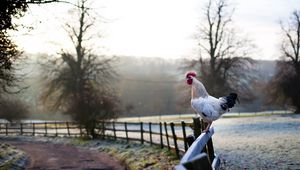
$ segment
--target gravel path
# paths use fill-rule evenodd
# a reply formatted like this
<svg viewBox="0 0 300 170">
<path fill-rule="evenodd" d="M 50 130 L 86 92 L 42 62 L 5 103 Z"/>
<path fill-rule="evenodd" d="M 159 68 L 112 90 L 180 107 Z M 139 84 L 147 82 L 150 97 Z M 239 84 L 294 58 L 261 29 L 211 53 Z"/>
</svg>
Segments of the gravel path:
<svg viewBox="0 0 300 170">
<path fill-rule="evenodd" d="M 104 153 L 94 150 L 90 150 L 76 147 L 68 145 L 51 143 L 47 142 L 29 141 L 21 141 L 15 140 L 1 139 L 0 141 L 7 143 L 16 147 L 16 148 L 25 152 L 29 158 L 29 162 L 26 167 L 26 169 L 31 170 L 46 170 L 54 169 L 87 170 L 121 170 L 125 169 L 116 159 Z"/>
<path fill-rule="evenodd" d="M 215 129 L 215 133 L 213 137 L 215 152 L 221 156 L 222 162 L 222 169 L 290 169 L 300 169 L 300 115 L 272 115 L 274 116 L 241 118 L 223 118 L 213 123 Z"/>
</svg>

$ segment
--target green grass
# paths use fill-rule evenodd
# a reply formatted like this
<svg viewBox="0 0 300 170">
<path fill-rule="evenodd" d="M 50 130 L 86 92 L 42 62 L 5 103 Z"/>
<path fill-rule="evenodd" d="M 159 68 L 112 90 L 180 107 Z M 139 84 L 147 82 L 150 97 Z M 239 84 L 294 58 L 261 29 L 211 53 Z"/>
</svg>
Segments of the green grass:
<svg viewBox="0 0 300 170">
<path fill-rule="evenodd" d="M 172 169 L 175 165 L 179 164 L 179 160 L 177 159 L 175 154 L 167 149 L 162 149 L 157 146 L 152 146 L 133 142 L 127 143 L 124 141 L 99 140 L 94 140 L 90 142 L 86 140 L 82 139 L 74 139 L 75 141 L 70 143 L 78 145 L 88 146 L 91 145 L 97 145 L 98 149 L 111 155 L 119 160 L 123 164 L 127 166 L 128 168 L 133 170 L 137 169 Z"/>
<path fill-rule="evenodd" d="M 19 167 L 20 161 L 25 160 L 25 153 L 14 148 L 7 144 L 3 143 L 1 143 L 0 146 L 0 169 L 2 170 L 11 169 L 16 169 L 16 167 Z"/>
<path fill-rule="evenodd" d="M 99 149 L 103 151 L 104 151 L 114 156 L 122 162 L 130 168 L 128 169 L 172 169 L 172 167 L 179 163 L 179 159 L 176 159 L 175 155 L 167 150 L 168 149 L 163 149 L 163 150 L 156 146 L 149 146 L 133 144 L 129 144 L 125 145 L 123 143 L 123 146 L 120 146 L 116 148 L 114 147 L 103 147 Z"/>
</svg>

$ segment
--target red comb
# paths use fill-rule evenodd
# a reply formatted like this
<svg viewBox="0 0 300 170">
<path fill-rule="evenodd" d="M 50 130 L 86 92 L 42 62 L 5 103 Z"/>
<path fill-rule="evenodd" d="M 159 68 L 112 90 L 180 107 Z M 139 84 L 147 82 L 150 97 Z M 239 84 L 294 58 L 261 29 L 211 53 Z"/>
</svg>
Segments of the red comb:
<svg viewBox="0 0 300 170">
<path fill-rule="evenodd" d="M 197 73 L 196 75 L 196 72 L 192 71 L 186 73 L 186 78 L 188 78 L 192 76 L 192 77 L 196 77 Z"/>
</svg>

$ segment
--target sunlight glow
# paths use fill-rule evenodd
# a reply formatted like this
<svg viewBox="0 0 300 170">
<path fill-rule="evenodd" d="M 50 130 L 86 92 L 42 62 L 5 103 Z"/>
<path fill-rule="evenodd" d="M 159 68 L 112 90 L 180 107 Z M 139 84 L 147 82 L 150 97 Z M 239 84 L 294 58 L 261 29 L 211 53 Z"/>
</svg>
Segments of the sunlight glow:
<svg viewBox="0 0 300 170">
<path fill-rule="evenodd" d="M 97 22 L 93 31 L 102 36 L 92 43 L 97 53 L 112 55 L 119 55 L 149 57 L 153 57 L 174 58 L 196 56 L 197 42 L 193 37 L 197 31 L 197 26 L 201 24 L 201 18 L 204 1 L 194 0 L 187 1 L 183 0 L 105 0 L 97 1 L 93 1 L 93 8 L 97 13 Z M 240 1 L 234 0 L 233 3 L 236 7 L 233 19 L 237 27 L 248 35 L 258 47 L 259 53 L 253 58 L 268 59 L 278 59 L 278 45 L 280 28 L 278 23 L 279 19 L 286 19 L 294 9 L 300 9 L 300 4 L 295 0 L 274 0 L 270 1 L 250 0 L 246 0 Z M 49 3 L 51 4 L 31 5 L 27 14 L 17 22 L 34 28 L 28 34 L 28 29 L 24 29 L 20 28 L 18 32 L 11 33 L 17 44 L 25 51 L 29 53 L 44 53 L 55 54 L 62 49 L 72 49 L 72 45 L 66 33 L 62 28 L 63 24 L 68 21 L 68 16 L 71 12 L 72 5 L 61 3 Z M 69 0 L 75 2 L 75 0 Z"/>
</svg>

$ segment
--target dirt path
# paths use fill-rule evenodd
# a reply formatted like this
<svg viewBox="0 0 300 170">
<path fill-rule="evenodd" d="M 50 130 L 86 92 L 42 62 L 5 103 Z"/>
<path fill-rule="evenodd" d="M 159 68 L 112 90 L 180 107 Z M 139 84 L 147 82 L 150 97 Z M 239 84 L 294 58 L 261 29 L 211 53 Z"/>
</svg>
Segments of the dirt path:
<svg viewBox="0 0 300 170">
<path fill-rule="evenodd" d="M 31 170 L 60 170 L 58 169 L 67 170 L 124 170 L 125 168 L 114 158 L 104 153 L 98 151 L 79 148 L 72 146 L 61 144 L 57 144 L 42 142 L 17 141 L 9 140 L 5 141 L 1 140 L 1 141 L 17 147 L 19 149 L 23 151 L 28 155 L 29 159 L 29 163 L 27 164 L 26 169 Z"/>
</svg>

